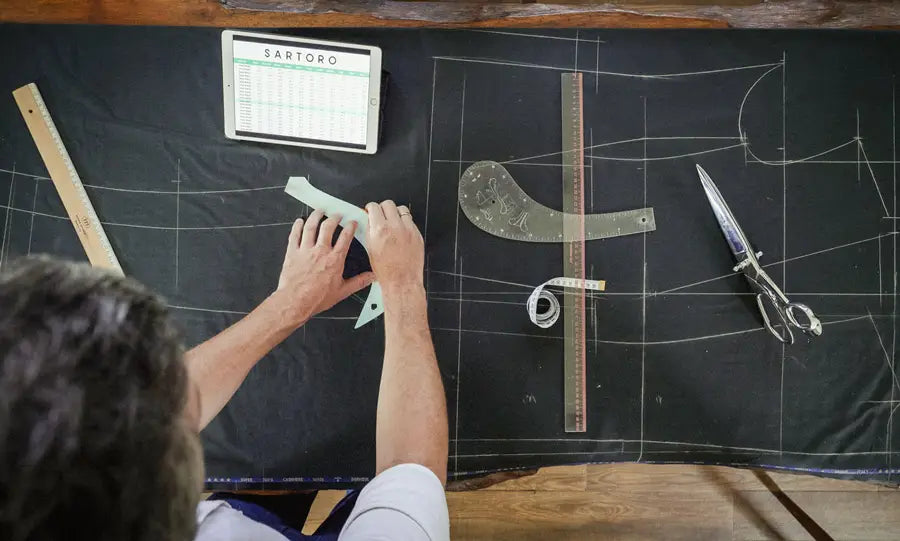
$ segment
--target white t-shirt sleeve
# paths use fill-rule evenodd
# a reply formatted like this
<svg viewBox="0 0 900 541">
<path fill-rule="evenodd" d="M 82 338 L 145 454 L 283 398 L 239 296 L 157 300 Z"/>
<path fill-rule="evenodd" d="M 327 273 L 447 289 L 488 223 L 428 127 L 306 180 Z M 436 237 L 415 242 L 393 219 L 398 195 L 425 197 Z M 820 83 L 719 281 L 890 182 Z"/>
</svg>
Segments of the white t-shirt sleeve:
<svg viewBox="0 0 900 541">
<path fill-rule="evenodd" d="M 352 511 L 339 536 L 340 541 L 449 541 L 449 516 L 443 485 L 434 473 L 426 467 L 416 464 L 402 464 L 390 468 L 378 475 L 362 490 Z"/>
<path fill-rule="evenodd" d="M 272 528 L 247 517 L 237 510 L 230 507 L 227 502 L 220 500 L 213 501 L 201 501 L 198 505 L 196 512 L 198 527 L 194 541 L 289 541 L 286 537 Z"/>
</svg>

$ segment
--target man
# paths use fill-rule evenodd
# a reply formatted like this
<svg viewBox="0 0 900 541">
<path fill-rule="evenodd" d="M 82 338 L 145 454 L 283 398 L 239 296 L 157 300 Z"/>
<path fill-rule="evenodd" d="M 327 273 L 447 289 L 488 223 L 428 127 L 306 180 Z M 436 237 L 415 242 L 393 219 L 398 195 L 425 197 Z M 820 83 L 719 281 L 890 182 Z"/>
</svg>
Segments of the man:
<svg viewBox="0 0 900 541">
<path fill-rule="evenodd" d="M 449 523 L 443 489 L 446 479 L 448 432 L 444 393 L 427 322 L 423 276 L 424 244 L 407 208 L 389 201 L 368 204 L 368 250 L 373 271 L 345 280 L 341 276 L 356 224 L 344 229 L 332 244 L 341 217 L 318 212 L 293 224 L 277 289 L 240 322 L 185 354 L 159 299 L 135 282 L 87 267 L 43 258 L 26 258 L 13 265 L 0 280 L 0 539 L 185 540 L 191 539 L 276 540 L 304 538 L 298 531 L 285 527 L 263 510 L 222 499 L 199 503 L 203 470 L 198 433 L 222 409 L 254 365 L 276 345 L 314 316 L 378 279 L 384 294 L 385 352 L 376 418 L 376 476 L 360 493 L 342 526 L 321 538 L 360 539 L 449 539 Z"/>
</svg>

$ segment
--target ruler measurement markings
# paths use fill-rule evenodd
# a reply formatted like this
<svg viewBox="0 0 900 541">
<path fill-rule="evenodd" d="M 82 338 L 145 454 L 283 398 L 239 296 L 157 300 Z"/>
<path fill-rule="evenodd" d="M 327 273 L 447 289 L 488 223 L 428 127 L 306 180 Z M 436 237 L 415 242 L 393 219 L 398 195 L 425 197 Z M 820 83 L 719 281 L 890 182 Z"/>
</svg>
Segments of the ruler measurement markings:
<svg viewBox="0 0 900 541">
<path fill-rule="evenodd" d="M 564 237 L 574 239 L 563 243 L 563 276 L 580 280 L 585 279 L 584 165 L 582 79 L 581 73 L 564 73 L 561 77 L 562 86 L 563 184 L 563 212 L 579 216 L 577 221 L 563 220 Z M 585 320 L 586 316 L 585 289 L 581 287 L 564 292 L 564 384 L 565 432 L 586 432 L 586 359 Z M 575 230 L 574 237 L 570 232 L 574 226 Z"/>
<path fill-rule="evenodd" d="M 122 269 L 71 159 L 38 89 L 33 82 L 14 91 L 13 95 L 50 176 L 57 190 L 86 253 L 92 265 L 107 268 L 122 274 Z"/>
</svg>

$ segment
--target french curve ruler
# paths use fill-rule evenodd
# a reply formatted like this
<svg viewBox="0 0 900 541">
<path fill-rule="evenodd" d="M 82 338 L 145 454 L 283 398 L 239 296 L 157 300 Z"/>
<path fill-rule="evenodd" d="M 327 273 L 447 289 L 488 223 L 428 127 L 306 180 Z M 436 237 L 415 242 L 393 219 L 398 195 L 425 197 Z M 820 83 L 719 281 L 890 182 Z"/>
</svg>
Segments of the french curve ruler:
<svg viewBox="0 0 900 541">
<path fill-rule="evenodd" d="M 583 221 L 583 240 L 594 240 L 654 231 L 656 227 L 653 207 L 598 214 L 580 214 L 558 211 L 538 203 L 525 192 L 502 164 L 494 161 L 479 161 L 468 167 L 461 176 L 458 188 L 459 204 L 467 218 L 477 227 L 493 235 L 511 240 L 544 243 L 572 242 L 581 237 L 580 232 Z"/>
<path fill-rule="evenodd" d="M 70 157 L 38 89 L 34 82 L 13 91 L 13 95 L 29 130 L 90 262 L 93 266 L 109 269 L 119 274 L 124 274 L 120 264 Z"/>
<path fill-rule="evenodd" d="M 582 73 L 562 73 L 561 77 L 562 113 L 562 162 L 563 212 L 575 216 L 575 220 L 564 220 L 562 233 L 565 240 L 563 244 L 563 277 L 583 282 L 585 278 L 584 162 Z M 586 432 L 586 304 L 584 287 L 564 288 L 563 316 L 564 326 L 564 406 L 565 432 Z"/>
</svg>

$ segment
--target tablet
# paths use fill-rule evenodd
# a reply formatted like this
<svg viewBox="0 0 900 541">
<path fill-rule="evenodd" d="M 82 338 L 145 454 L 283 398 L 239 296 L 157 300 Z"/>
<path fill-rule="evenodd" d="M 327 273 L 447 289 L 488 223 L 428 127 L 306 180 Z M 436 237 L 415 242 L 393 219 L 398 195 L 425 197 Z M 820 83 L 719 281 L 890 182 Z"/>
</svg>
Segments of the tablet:
<svg viewBox="0 0 900 541">
<path fill-rule="evenodd" d="M 222 34 L 224 117 L 225 134 L 228 138 L 374 154 L 377 150 L 381 86 L 381 50 L 376 47 L 267 34 L 226 30 Z"/>
</svg>

